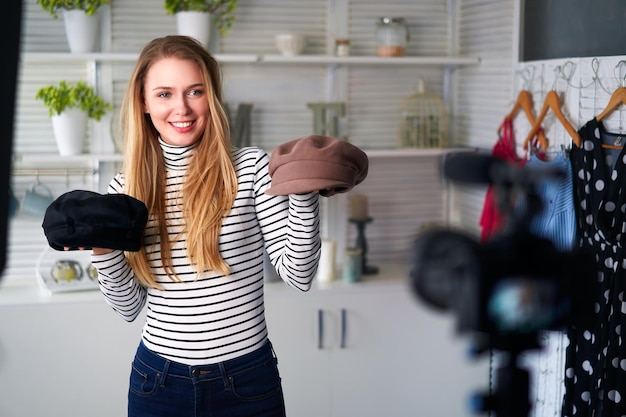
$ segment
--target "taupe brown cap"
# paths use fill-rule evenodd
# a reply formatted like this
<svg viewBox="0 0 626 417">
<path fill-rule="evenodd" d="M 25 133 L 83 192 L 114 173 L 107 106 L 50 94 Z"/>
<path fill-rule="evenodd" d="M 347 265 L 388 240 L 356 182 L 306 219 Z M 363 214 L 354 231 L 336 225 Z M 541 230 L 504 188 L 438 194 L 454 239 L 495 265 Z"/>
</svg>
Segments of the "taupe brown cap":
<svg viewBox="0 0 626 417">
<path fill-rule="evenodd" d="M 361 149 L 343 140 L 333 137 L 317 135 L 311 135 L 284 143 L 275 148 L 270 157 L 269 172 L 272 182 L 271 187 L 265 191 L 267 195 L 277 195 L 300 194 L 323 190 L 333 190 L 328 194 L 347 192 L 366 178 L 368 171 L 368 157 Z"/>
</svg>

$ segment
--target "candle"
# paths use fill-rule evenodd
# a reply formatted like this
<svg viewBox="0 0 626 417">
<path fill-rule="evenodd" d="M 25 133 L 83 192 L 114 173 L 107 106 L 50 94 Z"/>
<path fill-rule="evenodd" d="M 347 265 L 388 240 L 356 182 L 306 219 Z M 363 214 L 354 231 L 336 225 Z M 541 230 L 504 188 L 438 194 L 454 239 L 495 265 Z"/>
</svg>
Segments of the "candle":
<svg viewBox="0 0 626 417">
<path fill-rule="evenodd" d="M 329 282 L 334 280 L 335 278 L 336 245 L 334 240 L 330 239 L 322 239 L 321 253 L 316 277 L 319 282 Z"/>
<path fill-rule="evenodd" d="M 349 201 L 349 211 L 350 219 L 357 220 L 366 220 L 369 218 L 368 207 L 368 199 L 366 195 L 356 194 L 350 196 Z"/>
</svg>

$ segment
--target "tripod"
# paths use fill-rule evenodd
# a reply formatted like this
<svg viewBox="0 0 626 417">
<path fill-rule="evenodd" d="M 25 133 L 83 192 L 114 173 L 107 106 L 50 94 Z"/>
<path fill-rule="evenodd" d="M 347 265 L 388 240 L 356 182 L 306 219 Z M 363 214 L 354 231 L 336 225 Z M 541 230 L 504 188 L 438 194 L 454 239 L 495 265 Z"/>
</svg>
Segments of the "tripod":
<svg viewBox="0 0 626 417">
<path fill-rule="evenodd" d="M 495 386 L 490 394 L 474 396 L 472 405 L 475 412 L 493 412 L 496 417 L 528 417 L 531 409 L 530 392 L 530 375 L 528 370 L 519 366 L 518 361 L 521 354 L 524 350 L 541 348 L 539 344 L 533 337 L 528 338 L 522 337 L 511 340 L 505 340 L 503 363 L 495 369 Z"/>
</svg>

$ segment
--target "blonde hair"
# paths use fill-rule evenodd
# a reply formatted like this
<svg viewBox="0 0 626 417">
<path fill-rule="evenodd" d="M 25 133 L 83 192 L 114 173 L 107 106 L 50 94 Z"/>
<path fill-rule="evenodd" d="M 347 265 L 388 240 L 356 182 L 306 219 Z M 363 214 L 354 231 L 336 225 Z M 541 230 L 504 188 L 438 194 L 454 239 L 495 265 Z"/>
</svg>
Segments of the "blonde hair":
<svg viewBox="0 0 626 417">
<path fill-rule="evenodd" d="M 166 177 L 163 152 L 159 142 L 159 135 L 148 114 L 144 114 L 144 86 L 146 75 L 152 65 L 159 60 L 172 57 L 195 62 L 200 69 L 209 107 L 209 122 L 201 138 L 196 142 L 193 156 L 190 161 L 182 191 L 182 211 L 185 224 L 183 232 L 187 234 L 187 254 L 198 273 L 211 269 L 224 274 L 229 274 L 229 267 L 219 253 L 219 235 L 223 217 L 228 214 L 234 203 L 237 191 L 237 177 L 233 163 L 228 118 L 222 99 L 221 72 L 217 62 L 200 43 L 186 36 L 168 36 L 152 40 L 142 51 L 128 85 L 121 109 L 125 143 L 124 172 L 125 179 L 124 192 L 144 202 L 156 224 L 160 238 L 160 256 L 167 276 L 174 281 L 179 280 L 173 269 L 171 254 L 172 242 L 167 231 L 167 223 L 165 217 L 165 195 Z M 137 278 L 144 286 L 160 288 L 152 275 L 148 260 L 146 247 L 144 245 L 139 252 L 127 252 L 126 256 Z"/>
</svg>

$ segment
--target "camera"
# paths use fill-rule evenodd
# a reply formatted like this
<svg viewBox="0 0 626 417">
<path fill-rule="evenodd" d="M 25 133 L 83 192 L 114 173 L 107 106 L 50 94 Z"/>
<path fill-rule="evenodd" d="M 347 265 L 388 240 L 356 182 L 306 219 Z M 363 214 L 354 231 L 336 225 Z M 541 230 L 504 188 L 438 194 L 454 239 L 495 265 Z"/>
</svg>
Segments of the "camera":
<svg viewBox="0 0 626 417">
<path fill-rule="evenodd" d="M 411 249 L 410 284 L 416 297 L 438 310 L 451 312 L 455 315 L 457 332 L 474 336 L 474 351 L 477 355 L 494 349 L 503 352 L 506 359 L 502 368 L 497 370 L 496 379 L 500 384 L 492 394 L 481 398 L 482 404 L 476 408 L 483 411 L 494 411 L 502 417 L 525 416 L 531 408 L 528 398 L 528 372 L 517 365 L 517 358 L 525 350 L 540 348 L 540 332 L 551 330 L 560 331 L 572 326 L 587 328 L 592 317 L 594 284 L 596 280 L 591 260 L 588 255 L 575 249 L 560 251 L 550 239 L 531 232 L 531 223 L 544 206 L 537 191 L 540 181 L 559 181 L 566 173 L 553 169 L 524 169 L 490 155 L 469 152 L 450 154 L 443 161 L 442 171 L 445 179 L 458 183 L 491 185 L 500 211 L 507 220 L 501 231 L 490 239 L 480 242 L 465 232 L 448 228 L 434 228 L 421 233 L 415 240 Z"/>
</svg>

